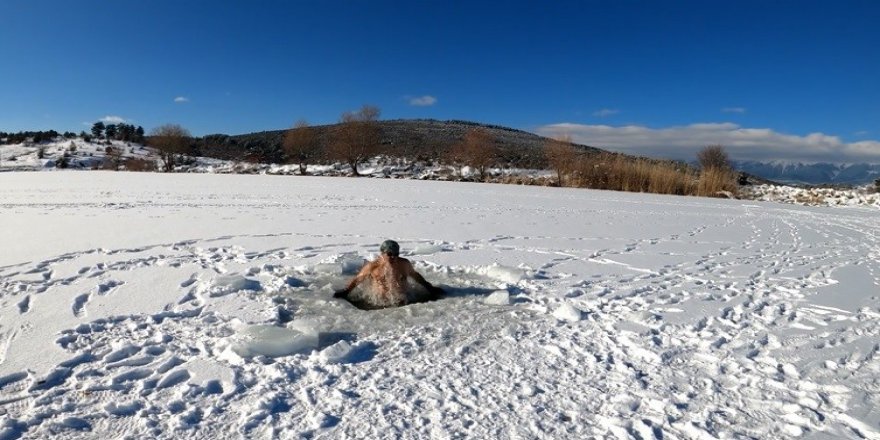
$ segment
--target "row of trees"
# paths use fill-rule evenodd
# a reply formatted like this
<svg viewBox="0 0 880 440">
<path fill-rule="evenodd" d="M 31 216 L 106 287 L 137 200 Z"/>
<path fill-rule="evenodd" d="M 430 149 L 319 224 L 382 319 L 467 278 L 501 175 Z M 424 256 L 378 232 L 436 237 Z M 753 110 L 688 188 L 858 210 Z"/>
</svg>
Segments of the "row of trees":
<svg viewBox="0 0 880 440">
<path fill-rule="evenodd" d="M 282 144 L 289 161 L 299 164 L 301 175 L 306 173 L 305 164 L 320 159 L 323 153 L 328 159 L 342 161 L 349 165 L 354 176 L 359 176 L 358 167 L 363 162 L 381 152 L 381 144 L 382 134 L 378 123 L 380 112 L 379 108 L 371 105 L 364 105 L 360 110 L 343 113 L 340 119 L 340 123 L 327 146 L 324 152 L 316 132 L 305 120 L 300 120 L 285 134 Z"/>
<path fill-rule="evenodd" d="M 105 124 L 101 121 L 94 123 L 89 134 L 82 130 L 79 134 L 67 131 L 62 134 L 54 130 L 42 131 L 25 131 L 13 133 L 0 132 L 0 143 L 16 144 L 30 142 L 37 144 L 54 140 L 60 137 L 71 139 L 78 136 L 89 142 L 92 138 L 98 139 L 115 140 L 130 142 L 143 143 L 145 140 L 145 132 L 143 127 L 126 124 Z"/>
<path fill-rule="evenodd" d="M 92 136 L 97 139 L 116 140 L 130 142 L 143 143 L 145 139 L 145 132 L 142 126 L 135 127 L 134 125 L 122 123 L 118 124 L 105 124 L 101 121 L 94 123 L 91 129 Z"/>
<path fill-rule="evenodd" d="M 13 133 L 0 132 L 0 143 L 17 144 L 29 142 L 37 144 L 55 139 L 60 135 L 56 130 L 49 130 L 47 131 L 25 131 Z M 65 137 L 71 138 L 77 136 L 74 134 L 69 132 L 64 134 Z"/>
</svg>

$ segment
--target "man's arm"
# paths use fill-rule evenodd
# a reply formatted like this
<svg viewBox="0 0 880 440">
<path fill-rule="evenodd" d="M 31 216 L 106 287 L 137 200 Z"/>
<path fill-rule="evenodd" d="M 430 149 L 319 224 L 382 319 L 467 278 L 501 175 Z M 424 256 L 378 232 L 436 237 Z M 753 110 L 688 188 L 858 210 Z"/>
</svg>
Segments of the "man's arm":
<svg viewBox="0 0 880 440">
<path fill-rule="evenodd" d="M 445 294 L 444 290 L 438 287 L 434 286 L 429 282 L 420 274 L 415 270 L 411 263 L 407 259 L 406 264 L 406 269 L 407 275 L 417 282 L 419 284 L 425 288 L 428 292 L 435 296 L 441 296 Z"/>
<path fill-rule="evenodd" d="M 370 275 L 374 265 L 374 262 L 370 262 L 365 264 L 359 272 L 349 283 L 345 288 L 334 293 L 334 298 L 346 297 L 354 288 Z"/>
</svg>

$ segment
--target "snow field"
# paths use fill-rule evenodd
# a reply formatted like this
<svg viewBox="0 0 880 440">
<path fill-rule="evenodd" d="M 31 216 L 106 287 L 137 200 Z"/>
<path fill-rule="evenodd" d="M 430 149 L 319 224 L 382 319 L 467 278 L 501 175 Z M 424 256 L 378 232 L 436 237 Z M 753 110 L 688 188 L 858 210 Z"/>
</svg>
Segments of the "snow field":
<svg viewBox="0 0 880 440">
<path fill-rule="evenodd" d="M 432 182 L 256 176 L 91 173 L 0 173 L 0 239 L 0 439 L 112 437 L 195 438 L 459 438 L 879 438 L 880 316 L 878 218 L 875 212 L 564 189 Z M 330 297 L 387 238 L 396 238 L 422 275 L 451 293 L 445 300 L 393 309 L 364 312 Z"/>
</svg>

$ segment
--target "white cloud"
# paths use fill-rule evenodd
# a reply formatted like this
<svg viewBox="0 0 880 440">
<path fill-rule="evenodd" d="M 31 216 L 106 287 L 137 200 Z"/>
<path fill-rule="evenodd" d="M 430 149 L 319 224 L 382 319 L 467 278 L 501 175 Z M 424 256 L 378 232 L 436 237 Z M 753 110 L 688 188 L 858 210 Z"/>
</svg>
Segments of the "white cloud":
<svg viewBox="0 0 880 440">
<path fill-rule="evenodd" d="M 637 125 L 619 126 L 561 123 L 540 127 L 537 133 L 550 137 L 565 135 L 571 136 L 574 142 L 605 149 L 643 156 L 693 160 L 699 150 L 708 145 L 718 144 L 724 145 L 733 160 L 787 160 L 809 162 L 880 162 L 880 141 L 871 140 L 849 143 L 843 141 L 838 137 L 816 132 L 803 136 L 780 133 L 767 128 L 745 128 L 733 123 L 704 123 L 656 129 Z"/>
<path fill-rule="evenodd" d="M 115 116 L 109 115 L 100 119 L 100 121 L 106 124 L 118 124 L 127 123 L 126 119 L 119 116 Z"/>
<path fill-rule="evenodd" d="M 189 102 L 189 98 L 181 96 L 179 96 L 174 98 L 174 102 L 177 103 L 184 103 Z"/>
<path fill-rule="evenodd" d="M 721 109 L 721 112 L 726 113 L 732 113 L 745 114 L 747 111 L 747 109 L 743 107 L 725 107 Z"/>
<path fill-rule="evenodd" d="M 437 103 L 437 98 L 429 95 L 418 97 L 412 97 L 408 98 L 409 100 L 409 104 L 413 106 L 432 106 Z"/>
<path fill-rule="evenodd" d="M 614 115 L 620 113 L 620 111 L 616 109 L 611 109 L 603 108 L 592 113 L 593 115 L 594 116 L 599 117 L 603 117 L 602 118 Z"/>
</svg>

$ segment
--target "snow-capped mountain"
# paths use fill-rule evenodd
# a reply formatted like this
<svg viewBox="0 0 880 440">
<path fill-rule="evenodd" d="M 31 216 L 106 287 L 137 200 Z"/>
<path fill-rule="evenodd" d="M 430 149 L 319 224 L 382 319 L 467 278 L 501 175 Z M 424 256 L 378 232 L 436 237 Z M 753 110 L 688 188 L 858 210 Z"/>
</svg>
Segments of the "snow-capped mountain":
<svg viewBox="0 0 880 440">
<path fill-rule="evenodd" d="M 866 163 L 848 164 L 814 163 L 810 164 L 778 161 L 769 162 L 747 161 L 736 161 L 733 166 L 738 170 L 764 178 L 784 183 L 819 184 L 862 184 L 869 183 L 880 177 L 880 164 L 870 164 Z"/>
</svg>

